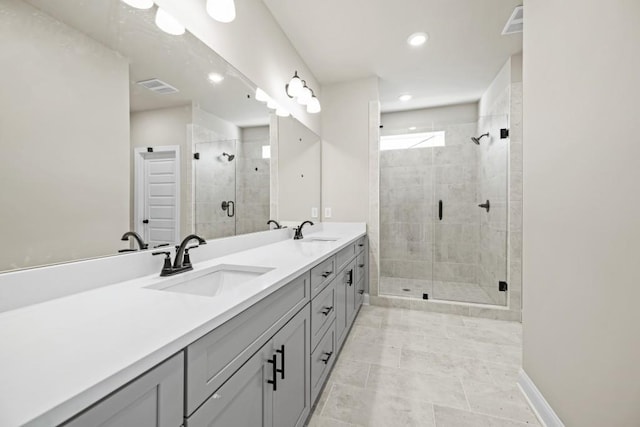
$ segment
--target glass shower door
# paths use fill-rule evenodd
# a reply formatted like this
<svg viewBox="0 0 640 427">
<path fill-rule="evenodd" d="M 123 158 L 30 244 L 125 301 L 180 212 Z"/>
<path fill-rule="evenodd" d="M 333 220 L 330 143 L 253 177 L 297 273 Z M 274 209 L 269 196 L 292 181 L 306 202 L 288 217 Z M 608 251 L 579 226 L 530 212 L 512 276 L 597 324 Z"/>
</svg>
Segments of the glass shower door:
<svg viewBox="0 0 640 427">
<path fill-rule="evenodd" d="M 236 232 L 236 170 L 237 140 L 232 140 L 195 143 L 196 158 L 194 162 L 194 212 L 195 233 L 206 239 L 234 236 Z"/>
</svg>

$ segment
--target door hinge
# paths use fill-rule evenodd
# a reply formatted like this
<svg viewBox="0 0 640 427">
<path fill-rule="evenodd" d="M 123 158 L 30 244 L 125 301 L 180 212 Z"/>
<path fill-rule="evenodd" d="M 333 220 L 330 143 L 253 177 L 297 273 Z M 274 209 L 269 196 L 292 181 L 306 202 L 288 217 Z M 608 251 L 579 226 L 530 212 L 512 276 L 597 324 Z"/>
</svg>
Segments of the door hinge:
<svg viewBox="0 0 640 427">
<path fill-rule="evenodd" d="M 199 160 L 200 158 L 200 153 L 197 152 L 193 154 L 193 158 L 196 160 Z"/>
<path fill-rule="evenodd" d="M 498 288 L 500 292 L 506 292 L 508 289 L 508 285 L 506 281 L 499 281 Z"/>
<path fill-rule="evenodd" d="M 147 152 L 152 153 L 154 151 L 153 147 L 147 147 Z"/>
</svg>

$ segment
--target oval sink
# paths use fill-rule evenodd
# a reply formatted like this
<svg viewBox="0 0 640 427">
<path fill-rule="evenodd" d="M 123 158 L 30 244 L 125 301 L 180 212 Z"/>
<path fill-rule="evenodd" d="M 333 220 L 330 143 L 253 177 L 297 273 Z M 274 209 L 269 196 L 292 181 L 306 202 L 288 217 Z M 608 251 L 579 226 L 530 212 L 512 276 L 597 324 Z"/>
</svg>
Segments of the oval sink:
<svg viewBox="0 0 640 427">
<path fill-rule="evenodd" d="M 148 289 L 152 289 L 165 291 L 211 297 L 218 296 L 230 291 L 236 290 L 238 286 L 264 274 L 274 269 L 273 268 L 249 266 L 225 265 L 220 265 L 211 268 L 204 273 L 195 277 L 191 275 L 183 280 L 176 283 L 175 280 L 171 280 L 147 287 Z"/>
</svg>

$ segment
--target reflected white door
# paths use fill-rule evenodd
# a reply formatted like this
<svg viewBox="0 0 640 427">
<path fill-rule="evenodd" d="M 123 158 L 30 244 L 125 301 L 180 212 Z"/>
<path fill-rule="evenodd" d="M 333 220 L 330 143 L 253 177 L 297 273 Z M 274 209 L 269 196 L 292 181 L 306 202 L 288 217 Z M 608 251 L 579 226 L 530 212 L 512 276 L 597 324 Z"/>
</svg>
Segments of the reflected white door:
<svg viewBox="0 0 640 427">
<path fill-rule="evenodd" d="M 136 195 L 134 220 L 136 230 L 151 247 L 166 243 L 173 244 L 179 240 L 180 205 L 179 156 L 179 147 L 175 146 L 155 147 L 152 152 L 145 148 L 136 150 Z"/>
</svg>

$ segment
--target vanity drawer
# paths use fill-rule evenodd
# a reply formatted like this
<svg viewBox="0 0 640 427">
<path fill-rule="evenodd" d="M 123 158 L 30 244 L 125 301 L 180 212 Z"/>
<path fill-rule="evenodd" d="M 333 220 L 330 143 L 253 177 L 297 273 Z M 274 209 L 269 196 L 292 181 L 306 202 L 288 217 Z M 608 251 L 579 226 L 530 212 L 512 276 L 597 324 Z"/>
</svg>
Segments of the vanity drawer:
<svg viewBox="0 0 640 427">
<path fill-rule="evenodd" d="M 215 329 L 186 348 L 186 416 L 190 415 L 267 341 L 310 300 L 310 276 L 307 272 L 259 302 Z"/>
<path fill-rule="evenodd" d="M 355 246 L 356 253 L 358 253 L 363 251 L 365 247 L 365 244 L 366 236 L 362 236 L 356 241 Z"/>
<path fill-rule="evenodd" d="M 339 251 L 336 256 L 336 262 L 338 267 L 338 271 L 345 267 L 348 263 L 355 255 L 355 244 L 351 243 L 346 247 Z"/>
<path fill-rule="evenodd" d="M 356 284 L 357 282 L 365 277 L 366 270 L 366 265 L 365 258 L 366 254 L 363 252 L 358 255 L 356 259 L 355 276 L 355 280 Z"/>
<path fill-rule="evenodd" d="M 311 402 L 315 402 L 330 370 L 337 356 L 336 351 L 336 344 L 335 329 L 332 323 L 315 350 L 312 354 L 311 359 Z"/>
<path fill-rule="evenodd" d="M 323 287 L 336 277 L 336 272 L 335 257 L 332 256 L 326 260 L 317 265 L 311 269 L 311 298 L 315 297 L 323 288 Z"/>
<path fill-rule="evenodd" d="M 320 292 L 311 302 L 311 349 L 313 350 L 317 345 L 335 319 L 336 315 L 335 305 L 336 301 L 335 290 L 335 278 L 331 283 Z"/>
</svg>

